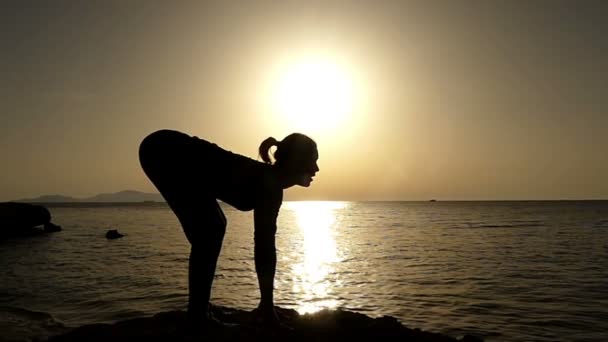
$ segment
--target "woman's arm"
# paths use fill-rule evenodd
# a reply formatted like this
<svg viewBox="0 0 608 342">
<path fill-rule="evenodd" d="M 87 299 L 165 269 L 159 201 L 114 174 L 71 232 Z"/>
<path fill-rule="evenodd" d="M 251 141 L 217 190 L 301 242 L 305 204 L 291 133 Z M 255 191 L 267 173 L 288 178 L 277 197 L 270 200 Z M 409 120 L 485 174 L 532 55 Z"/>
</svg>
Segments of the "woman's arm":
<svg viewBox="0 0 608 342">
<path fill-rule="evenodd" d="M 276 222 L 281 204 L 282 200 L 282 191 L 274 193 L 261 201 L 254 210 L 254 252 L 255 266 L 259 284 L 261 297 L 260 308 L 273 308 L 274 304 L 273 297 L 274 283 L 274 279 L 276 268 L 276 254 L 275 237 L 277 226 Z"/>
</svg>

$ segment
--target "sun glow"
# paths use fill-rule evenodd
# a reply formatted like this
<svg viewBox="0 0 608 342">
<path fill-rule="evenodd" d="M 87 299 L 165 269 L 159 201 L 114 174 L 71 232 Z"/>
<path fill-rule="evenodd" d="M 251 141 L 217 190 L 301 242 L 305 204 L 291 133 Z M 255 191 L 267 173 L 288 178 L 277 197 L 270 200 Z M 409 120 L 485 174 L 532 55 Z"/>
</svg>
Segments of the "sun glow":
<svg viewBox="0 0 608 342">
<path fill-rule="evenodd" d="M 300 294 L 300 301 L 297 309 L 301 313 L 309 313 L 318 311 L 325 308 L 334 308 L 340 304 L 334 297 L 331 286 L 337 279 L 330 280 L 328 276 L 334 272 L 334 264 L 340 262 L 340 258 L 333 235 L 336 218 L 336 210 L 346 207 L 347 203 L 343 202 L 289 202 L 285 204 L 287 208 L 294 211 L 297 219 L 297 223 L 303 237 L 303 261 L 293 266 L 296 277 L 293 284 L 293 291 Z"/>
<path fill-rule="evenodd" d="M 275 110 L 286 126 L 301 131 L 316 134 L 332 131 L 344 124 L 353 113 L 356 100 L 356 89 L 352 74 L 346 70 L 346 66 L 328 58 L 309 58 L 285 65 L 278 73 L 272 93 Z"/>
</svg>

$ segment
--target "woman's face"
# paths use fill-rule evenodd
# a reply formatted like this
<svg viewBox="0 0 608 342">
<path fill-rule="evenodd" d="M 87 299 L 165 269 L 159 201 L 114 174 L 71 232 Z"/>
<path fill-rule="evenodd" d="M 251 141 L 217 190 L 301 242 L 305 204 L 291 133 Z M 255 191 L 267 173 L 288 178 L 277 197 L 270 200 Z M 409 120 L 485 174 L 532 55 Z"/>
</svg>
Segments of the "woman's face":
<svg viewBox="0 0 608 342">
<path fill-rule="evenodd" d="M 318 158 L 318 151 L 315 149 L 311 155 L 301 160 L 302 163 L 300 167 L 298 167 L 298 172 L 296 172 L 296 184 L 305 187 L 309 187 L 314 177 L 319 170 L 317 162 Z"/>
</svg>

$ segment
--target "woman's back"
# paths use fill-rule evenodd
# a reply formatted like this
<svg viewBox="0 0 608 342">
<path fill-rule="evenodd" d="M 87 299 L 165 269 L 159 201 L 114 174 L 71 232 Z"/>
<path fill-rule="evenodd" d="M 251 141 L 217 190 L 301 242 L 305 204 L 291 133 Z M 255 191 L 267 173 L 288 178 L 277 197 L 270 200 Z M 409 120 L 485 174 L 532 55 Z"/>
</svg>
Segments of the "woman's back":
<svg viewBox="0 0 608 342">
<path fill-rule="evenodd" d="M 231 205 L 240 210 L 251 210 L 255 208 L 257 202 L 263 199 L 266 193 L 271 190 L 270 174 L 272 170 L 271 166 L 267 164 L 222 148 L 213 143 L 215 151 L 209 160 L 212 165 L 204 166 L 213 170 L 209 184 L 210 189 L 216 198 Z M 195 137 L 193 138 L 203 142 L 204 140 Z"/>
<path fill-rule="evenodd" d="M 253 210 L 258 199 L 267 191 L 269 175 L 272 166 L 222 148 L 217 145 L 206 140 L 177 131 L 164 129 L 154 132 L 145 138 L 140 147 L 140 158 L 143 165 L 149 165 L 160 170 L 170 178 L 162 177 L 168 179 L 180 179 L 189 183 L 181 185 L 203 195 L 209 195 L 235 207 L 240 210 Z"/>
</svg>

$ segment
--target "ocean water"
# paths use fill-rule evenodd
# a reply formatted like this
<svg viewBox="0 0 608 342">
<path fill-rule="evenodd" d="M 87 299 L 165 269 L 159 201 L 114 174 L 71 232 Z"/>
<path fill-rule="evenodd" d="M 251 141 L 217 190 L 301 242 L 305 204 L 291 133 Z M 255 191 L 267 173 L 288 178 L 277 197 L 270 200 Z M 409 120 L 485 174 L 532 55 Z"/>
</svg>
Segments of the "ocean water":
<svg viewBox="0 0 608 342">
<path fill-rule="evenodd" d="M 392 315 L 409 327 L 453 335 L 474 334 L 491 341 L 608 341 L 608 201 L 527 202 L 285 202 L 279 216 L 277 237 L 278 257 L 275 304 L 305 313 L 327 308 L 342 308 L 373 316 Z M 189 245 L 176 218 L 167 206 L 161 203 L 121 205 L 69 205 L 49 206 L 54 222 L 62 226 L 64 231 L 45 236 L 0 242 L 0 340 L 18 340 L 47 335 L 62 328 L 152 315 L 160 311 L 185 309 L 187 298 L 187 276 Z M 249 310 L 255 308 L 259 298 L 253 259 L 253 229 L 251 212 L 242 213 L 224 205 L 228 226 L 212 292 L 213 303 Z M 104 236 L 107 229 L 118 229 L 126 237 L 108 241 Z"/>
</svg>

